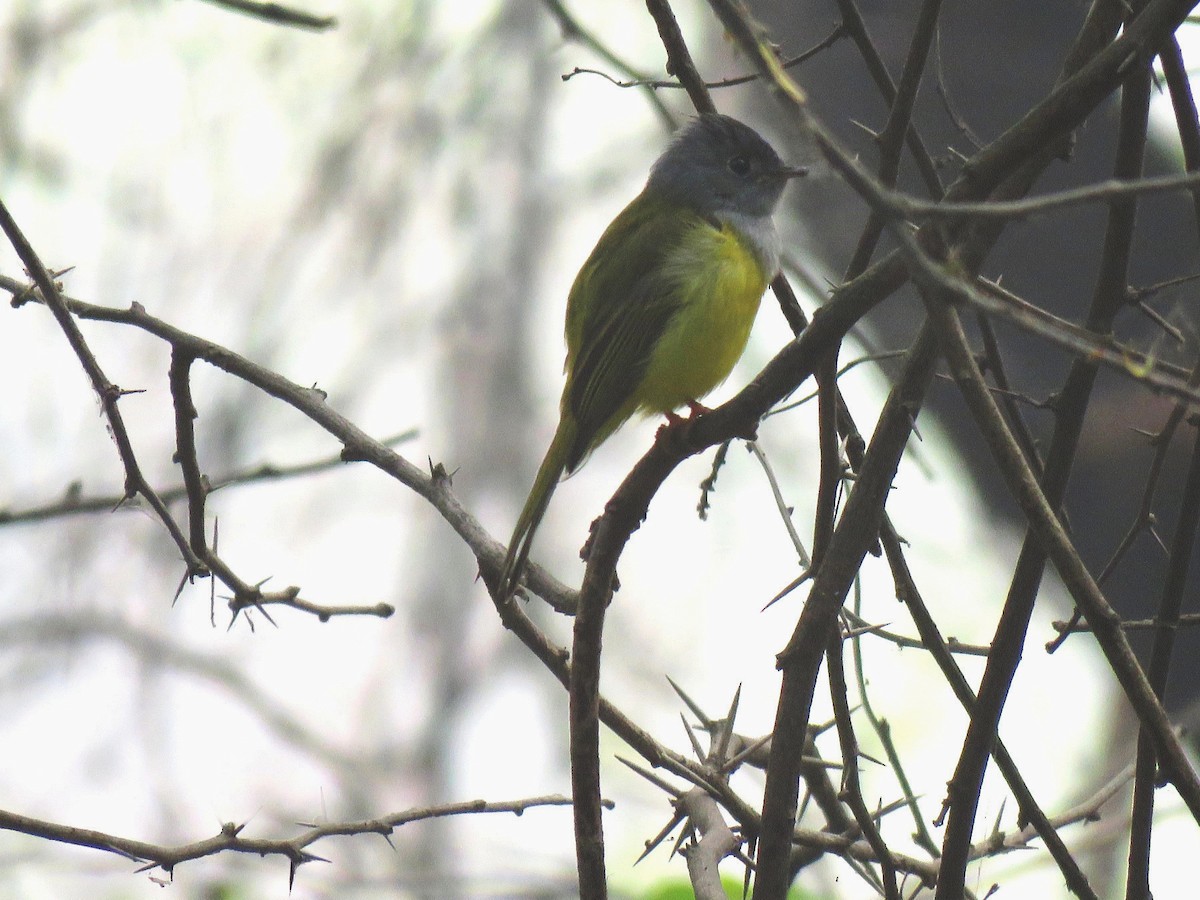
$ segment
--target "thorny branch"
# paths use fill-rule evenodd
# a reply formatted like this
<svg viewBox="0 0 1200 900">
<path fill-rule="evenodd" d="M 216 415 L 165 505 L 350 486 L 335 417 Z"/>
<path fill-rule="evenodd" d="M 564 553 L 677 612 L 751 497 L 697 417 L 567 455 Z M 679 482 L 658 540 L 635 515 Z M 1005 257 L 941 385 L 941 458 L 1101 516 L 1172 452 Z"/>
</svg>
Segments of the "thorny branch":
<svg viewBox="0 0 1200 900">
<path fill-rule="evenodd" d="M 209 838 L 174 846 L 160 845 L 93 830 L 64 825 L 0 810 L 0 828 L 63 843 L 95 849 L 119 855 L 141 865 L 138 871 L 160 869 L 170 876 L 179 864 L 227 852 L 286 857 L 290 862 L 289 887 L 293 885 L 296 872 L 301 864 L 314 861 L 329 862 L 306 849 L 316 842 L 327 837 L 377 834 L 387 839 L 395 829 L 417 821 L 465 814 L 510 813 L 520 816 L 528 809 L 549 806 L 570 806 L 570 799 L 559 795 L 550 795 L 511 801 L 490 801 L 478 800 L 411 809 L 365 821 L 312 824 L 302 823 L 306 830 L 289 838 L 265 838 L 243 837 L 246 824 L 224 823 L 219 833 Z"/>
<path fill-rule="evenodd" d="M 318 604 L 300 596 L 300 588 L 292 586 L 276 591 L 263 591 L 261 581 L 254 585 L 239 577 L 207 543 L 202 501 L 212 488 L 201 475 L 190 424 L 197 412 L 191 402 L 188 369 L 194 358 L 231 358 L 235 354 L 153 319 L 136 303 L 127 312 L 92 306 L 66 299 L 1 203 L 0 224 L 36 281 L 37 293 L 17 280 L 0 275 L 0 288 L 12 294 L 14 306 L 40 299 L 53 312 L 100 397 L 126 474 L 126 492 L 121 502 L 140 495 L 161 520 L 183 556 L 186 568 L 178 590 L 194 579 L 214 576 L 234 592 L 227 602 L 235 620 L 244 610 L 257 610 L 269 620 L 268 606 L 284 606 L 311 614 L 323 621 L 346 615 L 390 616 L 395 610 L 386 603 L 337 607 Z M 172 345 L 173 359 L 170 381 L 175 404 L 178 460 L 184 472 L 184 491 L 189 501 L 189 536 L 185 536 L 163 499 L 144 478 L 117 403 L 123 392 L 106 378 L 73 317 L 161 325 L 160 334 Z M 258 369 L 272 383 L 286 382 L 279 375 Z"/>
</svg>

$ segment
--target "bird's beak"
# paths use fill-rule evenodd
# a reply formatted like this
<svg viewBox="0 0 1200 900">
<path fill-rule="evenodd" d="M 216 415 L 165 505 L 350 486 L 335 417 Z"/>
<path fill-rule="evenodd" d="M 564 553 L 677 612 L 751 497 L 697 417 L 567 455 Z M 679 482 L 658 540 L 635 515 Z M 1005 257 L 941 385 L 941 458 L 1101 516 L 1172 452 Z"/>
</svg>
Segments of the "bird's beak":
<svg viewBox="0 0 1200 900">
<path fill-rule="evenodd" d="M 781 176 L 787 179 L 806 176 L 809 171 L 807 167 L 784 167 L 780 172 Z"/>
</svg>

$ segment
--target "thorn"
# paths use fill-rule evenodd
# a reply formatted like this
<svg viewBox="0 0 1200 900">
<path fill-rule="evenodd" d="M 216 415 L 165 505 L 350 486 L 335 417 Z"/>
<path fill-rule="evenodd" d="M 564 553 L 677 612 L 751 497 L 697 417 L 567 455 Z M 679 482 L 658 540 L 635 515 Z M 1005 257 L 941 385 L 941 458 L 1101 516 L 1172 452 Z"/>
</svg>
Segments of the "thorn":
<svg viewBox="0 0 1200 900">
<path fill-rule="evenodd" d="M 802 574 L 795 579 L 786 586 L 773 597 L 759 611 L 764 612 L 777 602 L 785 597 L 800 586 L 811 577 L 811 570 L 805 570 Z"/>
<path fill-rule="evenodd" d="M 689 819 L 685 819 L 684 828 L 675 844 L 672 848 L 668 861 L 672 859 L 678 854 L 682 856 L 684 847 L 690 842 L 695 841 L 695 830 Z"/>
<path fill-rule="evenodd" d="M 716 759 L 721 761 L 726 757 L 733 732 L 733 726 L 738 710 L 742 686 L 740 682 L 732 699 L 728 713 L 721 725 L 717 736 Z"/>
<path fill-rule="evenodd" d="M 701 723 L 706 730 L 713 725 L 713 721 L 702 709 L 670 676 L 666 676 L 669 683 L 673 689 L 692 713 Z"/>
<path fill-rule="evenodd" d="M 769 744 L 773 736 L 771 732 L 742 747 L 742 750 L 723 764 L 720 771 L 724 774 L 730 773 L 752 756 Z M 753 764 L 764 769 L 766 769 L 765 759 L 761 765 Z"/>
<path fill-rule="evenodd" d="M 866 625 L 855 628 L 849 628 L 844 631 L 843 639 L 851 639 L 866 634 L 879 632 L 883 631 L 889 627 L 891 623 L 878 623 L 880 624 Z"/>
<path fill-rule="evenodd" d="M 882 767 L 886 767 L 886 763 L 866 753 L 859 749 L 858 756 L 860 759 L 864 759 L 877 765 Z"/>
<path fill-rule="evenodd" d="M 872 129 L 863 123 L 855 119 L 851 119 L 850 123 L 856 126 L 866 133 L 874 141 L 878 141 L 880 138 L 880 133 Z"/>
<path fill-rule="evenodd" d="M 645 848 L 643 852 L 635 861 L 634 866 L 643 860 L 667 838 L 677 825 L 681 824 L 684 820 L 684 816 L 676 811 L 668 824 L 652 839 L 645 842 Z"/>
<path fill-rule="evenodd" d="M 181 595 L 184 588 L 191 579 L 191 570 L 186 568 L 185 567 L 185 572 L 180 581 L 175 592 L 170 605 L 173 607 Z"/>
<path fill-rule="evenodd" d="M 677 789 L 653 773 L 628 759 L 619 755 L 615 755 L 617 759 L 638 774 L 677 800 L 684 793 Z"/>
<path fill-rule="evenodd" d="M 1003 797 L 1001 801 L 994 823 L 990 839 L 998 844 L 1002 842 L 1003 838 L 1003 832 L 1001 828 L 1001 820 L 1004 813 L 1007 797 Z"/>
<path fill-rule="evenodd" d="M 690 728 L 683 713 L 681 711 L 680 716 L 686 734 L 692 746 L 693 751 L 700 762 L 704 762 L 705 754 L 692 728 Z"/>
</svg>

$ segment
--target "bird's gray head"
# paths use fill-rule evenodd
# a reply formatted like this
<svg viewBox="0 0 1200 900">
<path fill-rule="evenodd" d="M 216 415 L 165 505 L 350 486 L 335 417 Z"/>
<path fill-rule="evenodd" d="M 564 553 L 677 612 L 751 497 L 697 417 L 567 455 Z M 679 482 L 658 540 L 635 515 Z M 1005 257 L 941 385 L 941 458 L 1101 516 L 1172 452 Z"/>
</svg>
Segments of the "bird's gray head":
<svg viewBox="0 0 1200 900">
<path fill-rule="evenodd" d="M 669 146 L 653 165 L 647 184 L 647 192 L 690 206 L 703 214 L 734 213 L 753 218 L 770 217 L 789 178 L 804 174 L 804 170 L 787 167 L 766 140 L 750 127 L 728 116 L 710 113 L 698 116 L 679 131 Z"/>
</svg>

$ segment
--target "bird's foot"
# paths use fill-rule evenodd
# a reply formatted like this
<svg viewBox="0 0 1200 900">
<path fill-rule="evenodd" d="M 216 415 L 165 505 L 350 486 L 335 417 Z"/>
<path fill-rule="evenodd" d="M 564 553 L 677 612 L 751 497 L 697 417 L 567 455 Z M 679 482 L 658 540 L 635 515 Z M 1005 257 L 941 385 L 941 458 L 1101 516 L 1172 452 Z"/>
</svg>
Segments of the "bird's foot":
<svg viewBox="0 0 1200 900">
<path fill-rule="evenodd" d="M 670 410 L 663 412 L 667 422 L 660 427 L 656 435 L 660 438 L 666 437 L 666 433 L 673 430 L 680 429 L 688 425 L 700 416 L 710 413 L 711 409 L 694 400 L 689 400 L 685 402 L 689 412 L 685 418 Z"/>
</svg>

